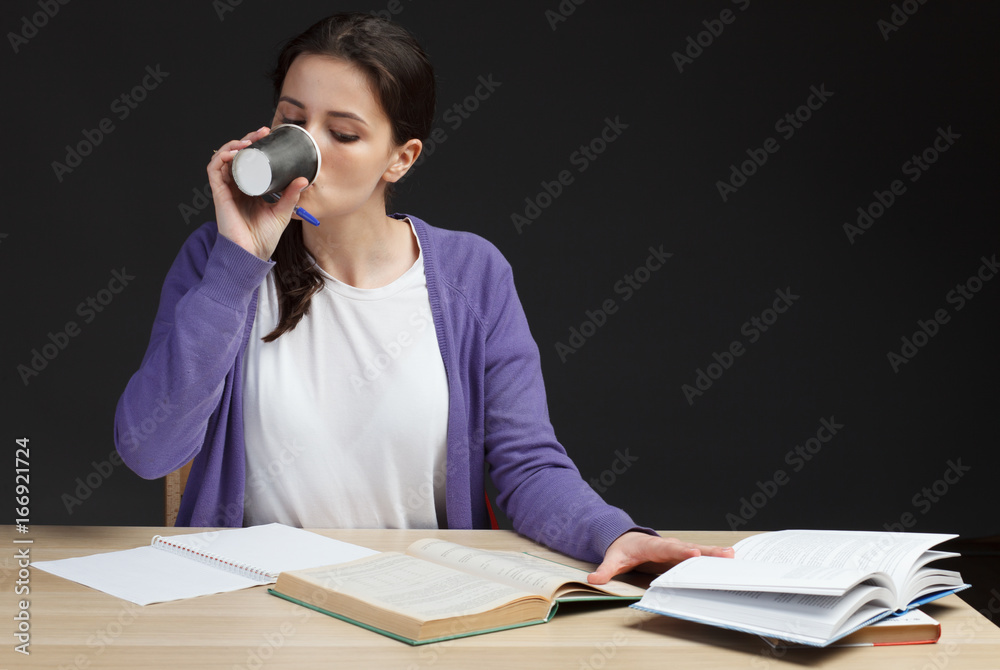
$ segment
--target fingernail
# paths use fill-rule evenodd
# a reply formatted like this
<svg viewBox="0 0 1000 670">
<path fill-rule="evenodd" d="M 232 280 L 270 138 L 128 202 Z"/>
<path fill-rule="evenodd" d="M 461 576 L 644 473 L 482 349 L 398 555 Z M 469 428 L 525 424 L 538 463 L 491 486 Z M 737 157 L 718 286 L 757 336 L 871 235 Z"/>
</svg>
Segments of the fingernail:
<svg viewBox="0 0 1000 670">
<path fill-rule="evenodd" d="M 267 126 L 263 126 L 256 131 L 257 132 L 261 132 L 267 129 Z"/>
</svg>

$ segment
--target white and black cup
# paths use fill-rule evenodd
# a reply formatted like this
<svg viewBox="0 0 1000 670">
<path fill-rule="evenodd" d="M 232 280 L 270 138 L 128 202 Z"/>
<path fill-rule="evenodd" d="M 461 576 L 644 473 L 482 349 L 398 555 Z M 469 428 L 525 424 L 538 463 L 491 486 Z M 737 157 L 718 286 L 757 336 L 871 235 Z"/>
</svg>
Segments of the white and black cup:
<svg viewBox="0 0 1000 670">
<path fill-rule="evenodd" d="M 231 173 L 239 189 L 244 193 L 251 196 L 279 194 L 297 177 L 307 177 L 311 185 L 319 175 L 321 164 L 321 157 L 318 145 L 310 133 L 300 126 L 292 124 L 282 124 L 273 128 L 269 134 L 238 152 L 232 162 Z"/>
</svg>

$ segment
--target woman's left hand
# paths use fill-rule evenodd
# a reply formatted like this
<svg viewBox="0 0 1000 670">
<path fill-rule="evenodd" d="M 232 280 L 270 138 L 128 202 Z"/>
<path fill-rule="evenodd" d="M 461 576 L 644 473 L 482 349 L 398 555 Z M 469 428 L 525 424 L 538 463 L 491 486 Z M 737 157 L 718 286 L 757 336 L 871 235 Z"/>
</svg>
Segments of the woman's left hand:
<svg viewBox="0 0 1000 670">
<path fill-rule="evenodd" d="M 629 531 L 620 536 L 608 547 L 603 561 L 597 569 L 587 577 L 591 584 L 604 584 L 617 575 L 634 569 L 659 574 L 686 559 L 701 555 L 732 558 L 734 554 L 732 547 L 721 547 L 695 544 L 681 541 L 674 538 L 664 538 L 636 531 Z"/>
</svg>

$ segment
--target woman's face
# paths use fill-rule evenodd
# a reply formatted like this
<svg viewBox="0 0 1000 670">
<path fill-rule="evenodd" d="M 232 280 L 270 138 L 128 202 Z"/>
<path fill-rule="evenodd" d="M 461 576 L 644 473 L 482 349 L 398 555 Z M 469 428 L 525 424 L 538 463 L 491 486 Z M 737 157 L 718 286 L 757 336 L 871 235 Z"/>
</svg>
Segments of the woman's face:
<svg viewBox="0 0 1000 670">
<path fill-rule="evenodd" d="M 307 54 L 297 57 L 290 67 L 284 80 L 273 124 L 290 123 L 302 126 L 315 138 L 322 156 L 321 170 L 312 187 L 302 193 L 299 205 L 321 220 L 348 215 L 368 205 L 384 213 L 384 187 L 386 182 L 398 180 L 415 159 L 411 141 L 402 146 L 394 146 L 390 123 L 362 72 L 352 64 L 325 56 Z"/>
</svg>

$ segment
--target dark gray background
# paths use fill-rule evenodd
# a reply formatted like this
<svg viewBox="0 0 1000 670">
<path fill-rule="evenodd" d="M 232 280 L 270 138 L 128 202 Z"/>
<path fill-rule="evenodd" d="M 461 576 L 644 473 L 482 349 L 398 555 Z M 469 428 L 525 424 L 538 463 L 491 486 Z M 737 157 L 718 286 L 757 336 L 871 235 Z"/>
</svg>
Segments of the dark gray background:
<svg viewBox="0 0 1000 670">
<path fill-rule="evenodd" d="M 997 4 L 980 2 L 901 3 L 918 10 L 885 40 L 877 24 L 895 11 L 889 2 L 764 3 L 698 2 L 677 3 L 585 2 L 552 29 L 545 13 L 561 3 L 550 2 L 240 2 L 69 2 L 15 50 L 10 41 L 40 10 L 38 0 L 9 0 L 3 5 L 7 214 L 0 226 L 0 257 L 5 275 L 2 407 L 4 438 L 12 453 L 18 436 L 31 438 L 31 523 L 64 524 L 159 524 L 162 518 L 162 484 L 110 465 L 114 404 L 143 355 L 165 272 L 185 238 L 214 212 L 196 199 L 212 149 L 270 121 L 272 92 L 265 75 L 281 42 L 333 10 L 400 10 L 395 18 L 417 35 L 435 64 L 439 82 L 438 124 L 448 136 L 403 184 L 393 209 L 413 213 L 438 226 L 474 231 L 495 243 L 508 258 L 541 353 L 553 424 L 584 476 L 644 525 L 679 529 L 724 529 L 778 468 L 790 477 L 741 529 L 797 527 L 881 529 L 911 513 L 915 529 L 990 536 L 1000 530 L 992 496 L 997 468 L 997 334 L 1000 279 L 991 280 L 959 311 L 945 296 L 1000 250 L 997 226 Z M 898 178 L 907 191 L 852 245 L 841 226 Z M 715 185 L 770 136 L 781 148 L 724 203 Z M 746 351 L 691 405 L 681 389 L 736 339 Z M 886 357 L 940 308 L 951 319 L 896 373 Z M 566 169 L 575 180 L 519 234 L 510 217 Z M 608 298 L 619 308 L 563 363 L 554 347 Z M 725 8 L 736 18 L 680 73 L 672 57 Z M 58 179 L 52 166 L 107 116 L 115 127 L 72 172 Z M 72 320 L 81 330 L 27 385 L 17 370 Z M 658 246 L 674 255 L 626 302 L 614 287 Z M 784 458 L 831 417 L 844 428 L 796 473 Z M 740 329 L 787 287 L 799 297 L 754 344 Z M 917 181 L 911 183 L 901 166 L 933 143 L 940 127 L 961 135 Z M 811 85 L 833 94 L 789 140 L 775 130 L 775 122 L 807 101 Z M 608 117 L 628 126 L 583 173 L 570 155 L 601 133 Z M 123 269 L 135 279 L 87 324 L 77 308 Z M 142 82 L 147 66 L 169 73 L 124 120 L 112 102 Z M 458 127 L 446 111 L 475 92 L 481 76 L 501 83 Z M 949 461 L 969 470 L 942 490 Z M 933 502 L 920 491 L 942 480 Z M 13 472 L 3 477 L 0 492 L 12 490 Z"/>
</svg>

